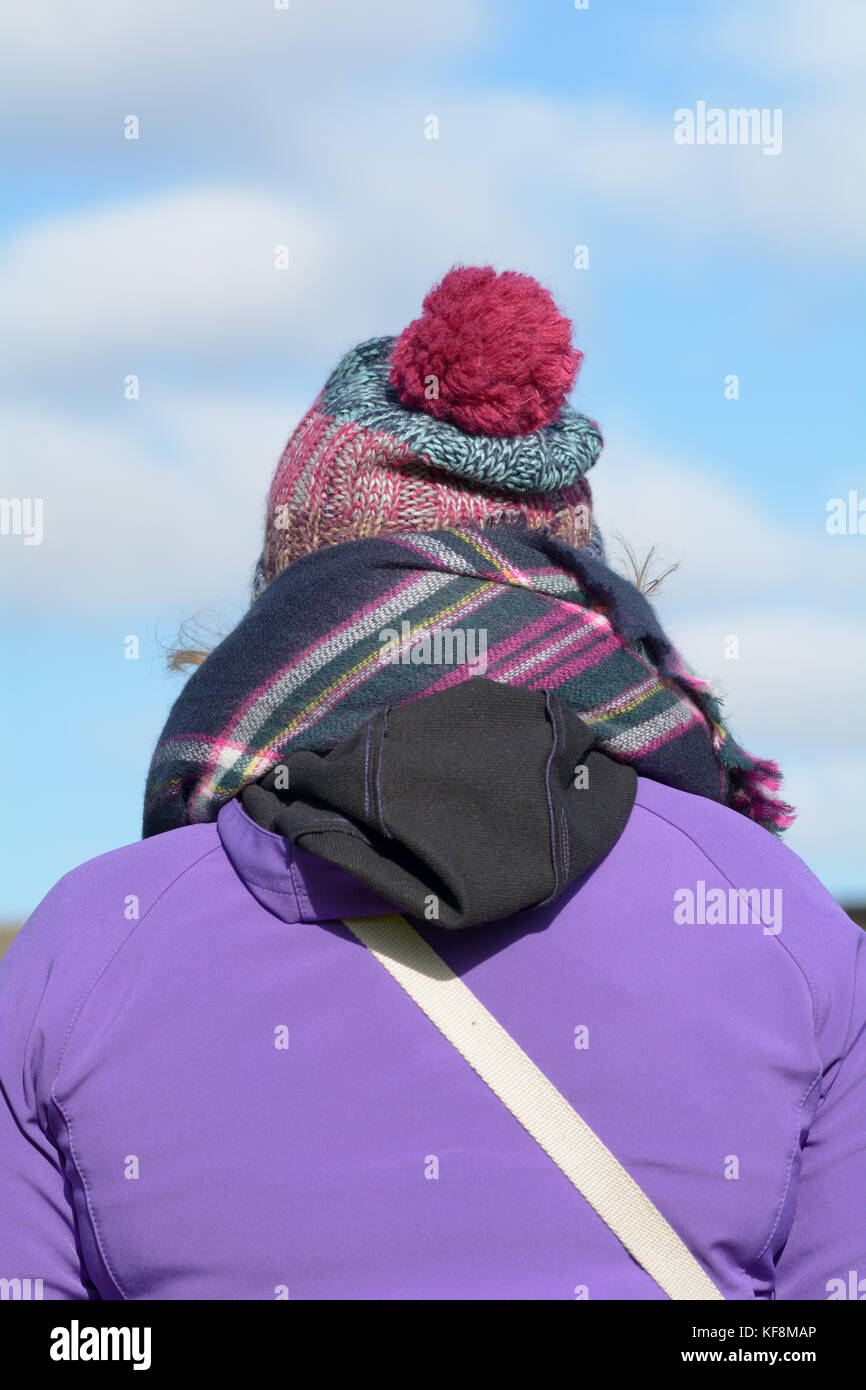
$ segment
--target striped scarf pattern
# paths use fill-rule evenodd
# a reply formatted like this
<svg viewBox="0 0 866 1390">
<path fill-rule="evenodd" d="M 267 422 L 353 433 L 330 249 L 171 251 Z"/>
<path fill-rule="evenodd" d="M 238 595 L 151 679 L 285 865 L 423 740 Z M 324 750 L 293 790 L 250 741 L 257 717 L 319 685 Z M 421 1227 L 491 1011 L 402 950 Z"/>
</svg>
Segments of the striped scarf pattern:
<svg viewBox="0 0 866 1390">
<path fill-rule="evenodd" d="M 782 776 L 774 763 L 752 757 L 733 740 L 711 688 L 688 669 L 664 633 L 648 600 L 594 554 L 524 525 L 503 522 L 488 527 L 462 526 L 352 541 L 304 556 L 274 578 L 235 628 L 193 674 L 177 698 L 154 753 L 145 790 L 143 836 L 215 819 L 221 806 L 296 750 L 329 751 L 381 709 L 412 700 L 480 674 L 504 683 L 553 690 L 592 728 L 598 747 L 653 779 L 731 806 L 778 834 L 793 821 L 793 809 L 777 798 Z M 485 667 L 450 660 L 445 635 L 462 632 L 476 656 L 483 643 Z"/>
</svg>

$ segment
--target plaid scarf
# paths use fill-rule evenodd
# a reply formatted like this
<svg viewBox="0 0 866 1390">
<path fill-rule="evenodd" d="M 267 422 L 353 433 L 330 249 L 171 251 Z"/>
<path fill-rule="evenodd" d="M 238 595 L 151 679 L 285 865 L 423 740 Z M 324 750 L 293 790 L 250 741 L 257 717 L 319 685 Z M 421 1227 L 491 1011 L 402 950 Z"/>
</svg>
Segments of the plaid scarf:
<svg viewBox="0 0 866 1390">
<path fill-rule="evenodd" d="M 685 666 L 641 593 L 593 554 L 526 526 L 500 523 L 490 527 L 467 526 L 351 541 L 300 557 L 272 580 L 236 627 L 191 676 L 171 710 L 151 762 L 146 789 L 143 836 L 215 819 L 222 805 L 295 750 L 329 751 L 386 705 L 400 704 L 480 674 L 500 682 L 555 691 L 593 730 L 597 746 L 648 778 L 722 802 L 778 833 L 793 820 L 793 809 L 775 797 L 782 779 L 776 764 L 751 757 L 733 739 L 722 720 L 721 705 L 708 686 Z"/>
</svg>

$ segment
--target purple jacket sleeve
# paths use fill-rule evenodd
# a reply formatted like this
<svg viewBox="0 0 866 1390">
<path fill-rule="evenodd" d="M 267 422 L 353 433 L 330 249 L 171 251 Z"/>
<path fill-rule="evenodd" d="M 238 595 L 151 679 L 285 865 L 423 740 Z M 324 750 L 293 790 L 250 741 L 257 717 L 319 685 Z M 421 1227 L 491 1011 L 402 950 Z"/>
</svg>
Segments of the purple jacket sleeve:
<svg viewBox="0 0 866 1390">
<path fill-rule="evenodd" d="M 63 914 L 56 909 L 64 891 L 62 880 L 43 901 L 10 946 L 0 965 L 0 1299 L 82 1300 L 97 1296 L 82 1264 L 61 1156 L 50 1134 L 46 1089 L 53 1077 L 57 1035 L 45 1016 L 51 1013 L 45 1002 L 59 966 L 53 948 Z"/>
<path fill-rule="evenodd" d="M 794 1221 L 784 1248 L 778 1259 L 775 1295 L 778 1300 L 866 1299 L 866 1057 L 866 935 L 858 943 L 848 1037 L 841 1055 L 825 1072 L 822 1095 L 802 1153 Z"/>
</svg>

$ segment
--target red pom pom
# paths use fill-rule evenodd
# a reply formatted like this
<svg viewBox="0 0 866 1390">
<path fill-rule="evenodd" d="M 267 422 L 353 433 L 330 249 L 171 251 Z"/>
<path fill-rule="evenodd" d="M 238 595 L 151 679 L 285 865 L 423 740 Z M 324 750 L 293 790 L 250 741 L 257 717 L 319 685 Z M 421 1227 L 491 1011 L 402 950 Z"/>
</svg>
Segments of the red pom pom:
<svg viewBox="0 0 866 1390">
<path fill-rule="evenodd" d="M 527 434 L 555 420 L 577 375 L 583 354 L 571 347 L 571 322 L 559 313 L 549 292 L 532 277 L 509 270 L 498 275 L 492 267 L 455 267 L 425 296 L 422 316 L 410 323 L 397 340 L 392 356 L 389 380 L 403 404 L 451 422 L 467 433 L 500 436 Z"/>
</svg>

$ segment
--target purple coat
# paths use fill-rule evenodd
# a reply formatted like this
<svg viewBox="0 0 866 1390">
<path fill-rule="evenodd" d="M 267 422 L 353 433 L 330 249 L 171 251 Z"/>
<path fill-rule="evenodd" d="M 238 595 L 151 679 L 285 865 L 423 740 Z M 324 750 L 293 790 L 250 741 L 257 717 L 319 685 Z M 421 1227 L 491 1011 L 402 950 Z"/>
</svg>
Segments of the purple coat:
<svg viewBox="0 0 866 1390">
<path fill-rule="evenodd" d="M 560 1172 L 340 919 L 389 908 L 376 893 L 342 868 L 256 823 L 235 799 L 211 823 L 175 830 L 96 858 L 60 880 L 22 929 L 0 967 L 0 1277 L 6 1298 L 25 1280 L 46 1299 L 651 1300 L 665 1297 Z M 727 1299 L 866 1297 L 866 968 L 863 936 L 796 855 L 746 818 L 711 801 L 638 778 L 636 801 L 614 846 L 549 903 L 475 929 L 447 933 L 431 922 L 420 930 L 597 1132 L 676 1229 Z M 735 888 L 764 890 L 762 921 L 737 921 Z"/>
</svg>

